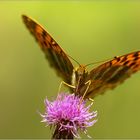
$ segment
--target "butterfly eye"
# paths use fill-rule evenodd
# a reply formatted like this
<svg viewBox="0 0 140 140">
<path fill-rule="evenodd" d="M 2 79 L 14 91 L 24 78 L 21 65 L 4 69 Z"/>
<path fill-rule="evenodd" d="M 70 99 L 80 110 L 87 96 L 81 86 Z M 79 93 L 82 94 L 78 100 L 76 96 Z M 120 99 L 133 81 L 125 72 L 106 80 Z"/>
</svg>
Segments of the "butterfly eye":
<svg viewBox="0 0 140 140">
<path fill-rule="evenodd" d="M 84 69 L 81 67 L 80 66 L 77 70 L 78 75 L 81 76 L 85 73 L 85 69 Z"/>
</svg>

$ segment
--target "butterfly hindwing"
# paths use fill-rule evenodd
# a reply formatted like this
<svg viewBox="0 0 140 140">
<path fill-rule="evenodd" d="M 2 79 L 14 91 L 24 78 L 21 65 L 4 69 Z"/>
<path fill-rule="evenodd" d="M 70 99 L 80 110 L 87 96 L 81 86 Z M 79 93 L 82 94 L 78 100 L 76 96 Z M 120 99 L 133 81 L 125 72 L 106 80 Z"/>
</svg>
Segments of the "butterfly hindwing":
<svg viewBox="0 0 140 140">
<path fill-rule="evenodd" d="M 39 44 L 49 62 L 50 65 L 56 70 L 57 74 L 61 76 L 64 80 L 66 82 L 70 84 L 71 82 L 71 77 L 73 70 L 73 66 L 71 62 L 64 51 L 62 49 L 53 38 L 49 35 L 47 31 L 35 21 L 28 17 L 28 16 L 22 15 L 23 21 L 31 33 L 35 38 Z"/>
<path fill-rule="evenodd" d="M 121 83 L 126 79 L 133 73 L 134 73 L 139 70 L 140 70 L 140 51 L 136 51 L 138 52 L 135 52 L 118 57 L 116 57 L 112 60 L 105 63 L 92 70 L 91 71 L 87 77 L 87 81 L 90 80 L 91 80 L 91 84 L 88 91 L 86 95 L 86 97 L 95 97 L 96 95 L 104 93 L 106 90 L 115 88 L 115 87 Z M 85 89 L 83 86 L 83 89 L 81 87 L 81 93 L 84 88 Z"/>
</svg>

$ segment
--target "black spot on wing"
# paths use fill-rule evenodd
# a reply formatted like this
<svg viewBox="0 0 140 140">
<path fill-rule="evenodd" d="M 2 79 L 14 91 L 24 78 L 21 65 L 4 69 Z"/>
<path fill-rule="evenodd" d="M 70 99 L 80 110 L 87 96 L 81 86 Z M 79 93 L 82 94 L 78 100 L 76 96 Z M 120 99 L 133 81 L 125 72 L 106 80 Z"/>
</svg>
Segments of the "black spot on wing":
<svg viewBox="0 0 140 140">
<path fill-rule="evenodd" d="M 46 47 L 48 45 L 44 39 L 43 43 Z"/>
<path fill-rule="evenodd" d="M 131 61 L 127 60 L 129 61 L 124 62 L 124 64 L 122 65 L 126 65 Z"/>
<path fill-rule="evenodd" d="M 137 63 L 133 62 L 128 66 L 131 67 L 135 65 Z"/>
<path fill-rule="evenodd" d="M 117 61 L 118 62 L 121 60 L 120 57 L 115 57 L 115 58 Z"/>
<path fill-rule="evenodd" d="M 127 56 L 124 56 L 122 60 L 119 62 L 121 63 L 126 61 L 127 60 Z"/>
<path fill-rule="evenodd" d="M 133 55 L 133 57 L 139 57 L 139 52 L 135 52 Z"/>
<path fill-rule="evenodd" d="M 140 58 L 138 57 L 136 57 L 132 60 L 135 61 L 136 61 Z"/>
<path fill-rule="evenodd" d="M 42 36 L 44 40 L 45 40 L 48 34 L 47 33 L 44 29 L 42 32 Z"/>
</svg>

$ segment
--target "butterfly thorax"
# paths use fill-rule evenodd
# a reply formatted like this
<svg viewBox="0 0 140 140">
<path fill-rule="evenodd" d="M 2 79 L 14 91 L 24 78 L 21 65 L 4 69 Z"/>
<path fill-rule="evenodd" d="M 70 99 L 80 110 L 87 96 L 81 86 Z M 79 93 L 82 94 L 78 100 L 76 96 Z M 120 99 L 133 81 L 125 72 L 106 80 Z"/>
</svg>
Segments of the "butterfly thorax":
<svg viewBox="0 0 140 140">
<path fill-rule="evenodd" d="M 75 92 L 77 93 L 78 92 L 80 87 L 82 87 L 85 83 L 87 81 L 85 81 L 88 74 L 87 70 L 86 72 L 86 67 L 83 65 L 79 65 L 78 67 L 74 68 L 72 76 L 72 81 L 71 81 L 73 86 L 75 86 Z"/>
</svg>

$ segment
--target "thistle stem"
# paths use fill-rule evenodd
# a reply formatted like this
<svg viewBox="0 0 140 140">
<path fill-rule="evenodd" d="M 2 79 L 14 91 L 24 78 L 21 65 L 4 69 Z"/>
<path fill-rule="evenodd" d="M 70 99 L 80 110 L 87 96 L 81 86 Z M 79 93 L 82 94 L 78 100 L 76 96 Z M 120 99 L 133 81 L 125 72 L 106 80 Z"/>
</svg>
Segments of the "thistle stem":
<svg viewBox="0 0 140 140">
<path fill-rule="evenodd" d="M 74 137 L 71 131 L 67 130 L 61 130 L 60 132 L 60 126 L 57 125 L 53 135 L 52 138 L 52 140 L 61 139 L 74 139 Z"/>
</svg>

